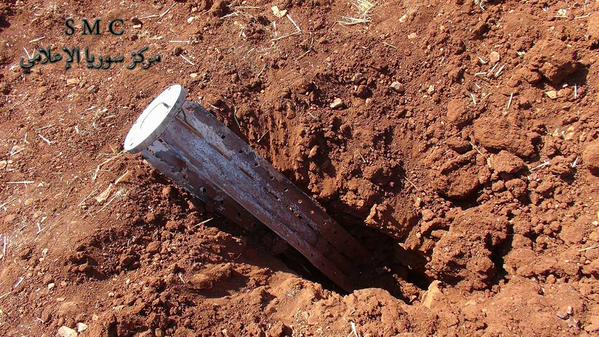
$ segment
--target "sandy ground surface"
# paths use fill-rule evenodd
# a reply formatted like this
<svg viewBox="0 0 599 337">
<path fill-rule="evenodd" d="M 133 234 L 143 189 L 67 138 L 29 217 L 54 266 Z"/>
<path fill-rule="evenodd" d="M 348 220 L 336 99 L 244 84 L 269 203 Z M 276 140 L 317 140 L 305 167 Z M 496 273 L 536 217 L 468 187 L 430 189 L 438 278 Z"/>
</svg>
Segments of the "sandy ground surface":
<svg viewBox="0 0 599 337">
<path fill-rule="evenodd" d="M 326 0 L 134 2 L 102 1 L 92 2 L 2 1 L 0 12 L 0 336 L 74 336 L 76 329 L 84 336 L 592 336 L 599 332 L 599 3 L 595 1 L 379 1 L 367 16 L 370 22 L 348 26 L 338 23 L 346 17 L 362 18 L 351 2 Z M 243 229 L 224 220 L 153 170 L 141 157 L 121 153 L 124 136 L 150 99 L 175 82 L 189 89 L 189 99 L 202 104 L 321 205 L 380 258 L 382 264 L 364 271 L 370 279 L 350 294 L 340 293 L 287 254 L 288 248 L 268 231 Z M 161 55 L 161 62 L 147 69 L 128 70 L 123 63 L 106 70 L 88 69 L 83 62 L 66 71 L 64 62 L 37 65 L 26 75 L 18 62 L 38 48 L 88 47 L 97 53 L 126 55 L 148 46 L 148 55 Z M 81 18 L 109 20 L 125 19 L 124 35 L 81 36 Z M 66 35 L 65 19 L 75 18 L 76 35 Z M 274 15 L 272 5 L 288 12 Z"/>
</svg>

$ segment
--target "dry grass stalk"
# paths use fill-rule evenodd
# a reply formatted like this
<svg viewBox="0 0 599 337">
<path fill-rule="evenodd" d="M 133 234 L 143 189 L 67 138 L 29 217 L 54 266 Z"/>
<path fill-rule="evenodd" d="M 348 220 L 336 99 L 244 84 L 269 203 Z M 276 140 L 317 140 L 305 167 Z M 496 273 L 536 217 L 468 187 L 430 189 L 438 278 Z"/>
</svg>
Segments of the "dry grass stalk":
<svg viewBox="0 0 599 337">
<path fill-rule="evenodd" d="M 97 178 L 101 168 L 103 166 L 117 158 L 118 158 L 124 154 L 124 152 L 120 152 L 114 156 L 109 158 L 98 165 L 92 176 L 92 181 L 95 181 Z"/>
<path fill-rule="evenodd" d="M 376 3 L 369 0 L 354 0 L 353 5 L 357 8 L 358 12 L 358 16 L 356 17 L 343 16 L 338 22 L 343 25 L 348 25 L 366 24 L 371 22 L 370 14 L 372 10 L 376 7 Z"/>
</svg>

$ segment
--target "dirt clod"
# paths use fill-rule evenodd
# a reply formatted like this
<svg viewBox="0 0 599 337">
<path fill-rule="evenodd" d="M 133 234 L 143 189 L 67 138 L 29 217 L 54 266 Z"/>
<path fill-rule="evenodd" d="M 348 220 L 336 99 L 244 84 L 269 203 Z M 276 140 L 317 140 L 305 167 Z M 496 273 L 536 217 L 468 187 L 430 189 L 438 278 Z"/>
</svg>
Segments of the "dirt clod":
<svg viewBox="0 0 599 337">
<path fill-rule="evenodd" d="M 595 141 L 595 142 L 588 144 L 584 149 L 582 157 L 583 162 L 587 166 L 590 171 L 596 175 L 599 175 L 599 141 Z"/>
<path fill-rule="evenodd" d="M 448 102 L 447 109 L 447 118 L 449 122 L 457 126 L 461 126 L 467 123 L 473 119 L 473 112 L 469 109 L 466 101 L 462 99 L 454 99 Z"/>
<path fill-rule="evenodd" d="M 559 84 L 578 69 L 577 55 L 576 50 L 561 40 L 551 38 L 542 40 L 536 43 L 532 49 L 526 54 L 525 58 L 531 70 L 537 72 L 554 84 Z"/>
<path fill-rule="evenodd" d="M 493 169 L 499 174 L 513 174 L 524 169 L 526 165 L 522 159 L 506 151 L 503 150 L 493 157 Z"/>
</svg>

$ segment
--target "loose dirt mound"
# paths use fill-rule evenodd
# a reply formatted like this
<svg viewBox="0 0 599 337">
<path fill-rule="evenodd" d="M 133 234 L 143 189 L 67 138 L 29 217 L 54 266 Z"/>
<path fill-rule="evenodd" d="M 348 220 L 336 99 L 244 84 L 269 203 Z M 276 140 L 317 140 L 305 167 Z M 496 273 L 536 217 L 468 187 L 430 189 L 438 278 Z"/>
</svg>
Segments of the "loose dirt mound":
<svg viewBox="0 0 599 337">
<path fill-rule="evenodd" d="M 241 3 L 209 0 L 144 4 L 109 1 L 92 3 L 2 2 L 0 6 L 0 84 L 2 111 L 0 118 L 0 331 L 3 336 L 54 336 L 57 332 L 95 336 L 341 336 L 351 334 L 363 336 L 589 336 L 599 332 L 599 54 L 599 2 L 488 1 L 380 1 L 368 15 L 370 22 L 345 27 L 337 22 L 346 16 L 364 19 L 350 3 L 321 0 Z M 364 277 L 388 290 L 369 288 L 346 294 L 337 293 L 264 227 L 241 229 L 225 221 L 166 180 L 138 157 L 120 153 L 125 133 L 149 101 L 173 82 L 187 87 L 190 100 L 200 102 L 294 182 L 326 207 L 330 214 L 386 261 Z M 98 53 L 129 54 L 148 45 L 151 53 L 160 53 L 163 61 L 147 70 L 118 67 L 105 71 L 88 69 L 82 64 L 66 71 L 62 63 L 35 66 L 27 76 L 19 66 L 19 59 L 37 47 L 90 47 Z M 126 19 L 123 36 L 65 36 L 65 19 L 73 17 L 79 26 L 81 18 Z M 273 4 L 288 15 L 273 15 Z"/>
</svg>

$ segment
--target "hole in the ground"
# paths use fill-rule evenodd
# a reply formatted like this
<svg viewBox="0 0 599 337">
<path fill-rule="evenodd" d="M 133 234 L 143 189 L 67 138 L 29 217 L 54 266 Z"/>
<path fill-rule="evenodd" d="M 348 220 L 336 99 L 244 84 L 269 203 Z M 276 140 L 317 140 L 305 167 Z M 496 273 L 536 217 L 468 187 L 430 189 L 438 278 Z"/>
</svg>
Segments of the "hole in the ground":
<svg viewBox="0 0 599 337">
<path fill-rule="evenodd" d="M 496 248 L 491 250 L 491 259 L 495 266 L 496 270 L 495 275 L 490 284 L 499 284 L 503 280 L 505 280 L 508 274 L 504 267 L 504 260 L 506 255 L 511 251 L 514 233 L 512 224 L 508 228 L 507 238 L 506 241 Z"/>
<path fill-rule="evenodd" d="M 401 290 L 400 279 L 404 282 L 410 283 L 423 290 L 427 289 L 431 281 L 427 277 L 424 272 L 426 262 L 426 258 L 418 252 L 405 251 L 390 237 L 374 229 L 365 227 L 360 219 L 344 216 L 336 220 L 344 224 L 346 229 L 359 241 L 363 244 L 370 255 L 369 262 L 355 267 L 362 272 L 351 280 L 354 289 L 359 289 L 375 287 L 384 289 L 394 296 L 405 299 Z M 279 251 L 267 249 L 271 253 L 288 267 L 302 277 L 320 284 L 326 289 L 343 294 L 347 293 L 328 278 L 317 268 L 310 263 L 307 258 L 287 244 L 286 248 Z M 265 235 L 276 236 L 276 234 L 263 224 L 259 224 L 259 230 L 249 234 L 257 244 L 264 245 L 261 239 Z"/>
<path fill-rule="evenodd" d="M 355 265 L 360 274 L 350 280 L 354 289 L 358 289 L 375 287 L 385 289 L 398 298 L 402 298 L 401 283 L 409 283 L 421 289 L 427 289 L 430 282 L 425 273 L 426 258 L 419 253 L 403 250 L 394 239 L 374 229 L 366 227 L 360 218 L 341 212 L 330 210 L 329 214 L 366 248 L 369 254 L 369 260 L 360 265 Z M 314 266 L 300 253 L 285 242 L 285 249 L 273 249 L 269 245 L 265 245 L 263 240 L 265 236 L 277 237 L 275 233 L 266 226 L 258 222 L 251 230 L 240 225 L 236 225 L 230 221 L 224 221 L 229 224 L 223 228 L 219 225 L 219 229 L 244 235 L 256 244 L 284 263 L 287 267 L 306 279 L 319 283 L 327 289 L 341 293 L 345 293 Z M 194 199 L 194 203 L 207 204 L 203 201 Z M 240 219 L 240 213 L 235 210 L 236 218 Z M 206 209 L 214 209 L 207 205 Z M 246 222 L 246 218 L 239 222 Z M 219 201 L 213 202 L 220 205 Z"/>
</svg>

